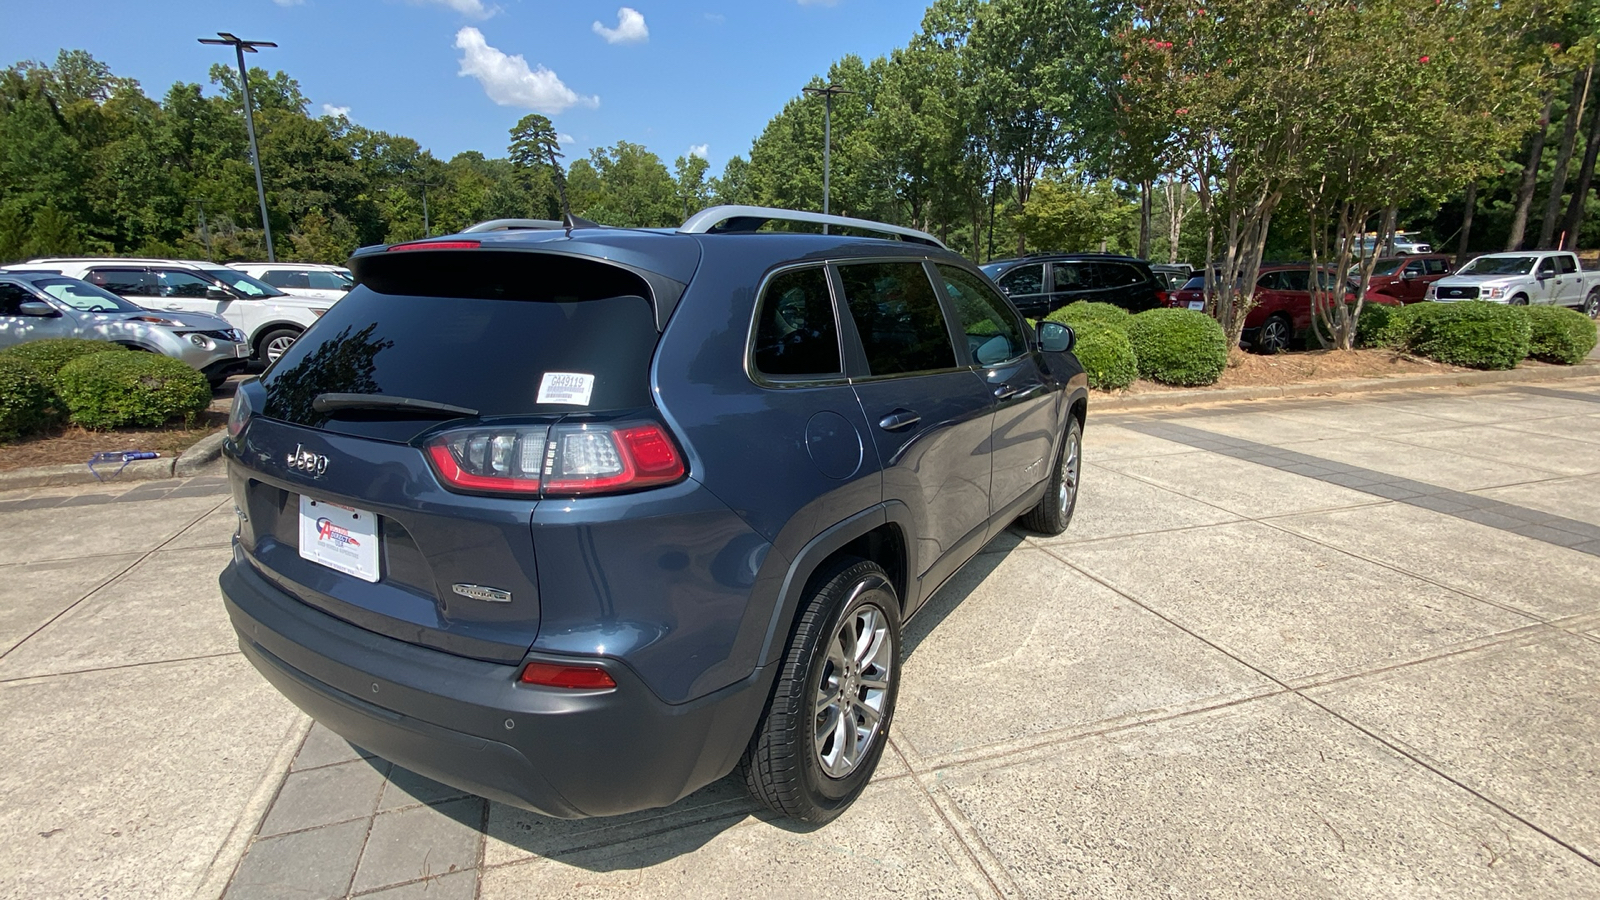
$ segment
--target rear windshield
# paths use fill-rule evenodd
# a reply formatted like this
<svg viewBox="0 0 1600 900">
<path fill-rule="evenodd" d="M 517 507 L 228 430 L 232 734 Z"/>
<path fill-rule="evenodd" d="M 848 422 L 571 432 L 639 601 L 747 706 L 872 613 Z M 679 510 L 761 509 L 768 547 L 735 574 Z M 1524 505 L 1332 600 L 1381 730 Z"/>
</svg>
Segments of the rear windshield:
<svg viewBox="0 0 1600 900">
<path fill-rule="evenodd" d="M 415 293 L 379 293 L 370 283 L 358 286 L 336 304 L 278 360 L 264 378 L 266 417 L 338 432 L 405 442 L 440 420 L 350 411 L 331 418 L 312 409 L 314 397 L 324 392 L 378 394 L 432 401 L 475 410 L 482 416 L 555 415 L 643 408 L 651 405 L 648 370 L 658 336 L 652 304 L 641 295 L 616 291 L 618 287 L 647 289 L 635 276 L 582 278 L 584 266 L 617 272 L 604 264 L 529 259 L 518 278 L 487 283 L 468 274 L 453 282 L 454 293 L 486 293 L 492 296 L 444 296 Z M 565 393 L 551 389 L 540 403 L 541 384 L 567 386 Z M 406 278 L 374 278 L 390 289 Z M 587 399 L 570 386 L 589 384 Z"/>
</svg>

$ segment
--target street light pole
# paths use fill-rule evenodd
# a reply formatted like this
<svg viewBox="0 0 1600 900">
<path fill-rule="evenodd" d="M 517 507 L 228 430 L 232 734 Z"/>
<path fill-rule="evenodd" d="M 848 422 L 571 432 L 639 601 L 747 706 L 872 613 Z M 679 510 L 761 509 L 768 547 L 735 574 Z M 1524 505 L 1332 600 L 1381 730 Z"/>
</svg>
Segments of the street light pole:
<svg viewBox="0 0 1600 900">
<path fill-rule="evenodd" d="M 248 83 L 248 74 L 244 58 L 245 52 L 256 53 L 258 47 L 277 47 L 275 42 L 243 40 L 229 33 L 219 32 L 218 39 L 200 38 L 199 43 L 213 45 L 230 45 L 235 48 L 240 75 L 240 82 L 250 148 L 269 262 L 276 262 L 265 196 L 258 148 L 253 121 L 253 112 Z"/>
<path fill-rule="evenodd" d="M 830 83 L 825 87 L 819 88 L 809 87 L 803 88 L 803 93 L 825 96 L 824 147 L 824 193 L 822 207 L 823 214 L 828 214 L 830 207 L 831 147 L 831 108 L 832 100 L 835 95 L 855 93 Z M 828 226 L 824 224 L 823 233 L 828 233 Z"/>
</svg>

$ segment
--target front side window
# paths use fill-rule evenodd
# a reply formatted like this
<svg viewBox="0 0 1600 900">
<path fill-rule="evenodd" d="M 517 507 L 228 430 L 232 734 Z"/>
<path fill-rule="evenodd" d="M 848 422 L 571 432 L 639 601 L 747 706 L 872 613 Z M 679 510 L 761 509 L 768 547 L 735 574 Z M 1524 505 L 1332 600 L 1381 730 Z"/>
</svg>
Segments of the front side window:
<svg viewBox="0 0 1600 900">
<path fill-rule="evenodd" d="M 865 352 L 871 375 L 882 376 L 953 368 L 956 363 L 944 315 L 925 271 L 920 262 L 884 262 L 841 265 L 839 271 L 845 296 Z"/>
<path fill-rule="evenodd" d="M 159 296 L 183 298 L 205 298 L 209 289 L 216 285 L 191 273 L 179 270 L 158 270 L 156 274 L 158 282 Z"/>
<path fill-rule="evenodd" d="M 1017 358 L 1027 351 L 1020 324 L 1005 301 L 967 272 L 955 267 L 940 265 L 937 269 L 951 305 L 954 309 L 974 360 L 981 366 L 989 366 Z"/>
<path fill-rule="evenodd" d="M 786 377 L 839 375 L 842 371 L 835 314 L 824 268 L 818 266 L 782 272 L 769 282 L 758 306 L 754 357 L 755 369 L 765 375 Z"/>
<path fill-rule="evenodd" d="M 1562 274 L 1572 274 L 1577 272 L 1576 258 L 1570 255 L 1555 256 L 1558 266 L 1558 271 Z"/>
<path fill-rule="evenodd" d="M 338 273 L 329 271 L 313 271 L 303 273 L 310 289 L 327 290 L 348 290 L 354 285 L 352 280 Z"/>
<path fill-rule="evenodd" d="M 1547 257 L 1540 262 L 1539 269 L 1539 274 L 1544 275 L 1555 275 L 1555 259 Z"/>
<path fill-rule="evenodd" d="M 16 284 L 0 282 L 0 316 L 20 316 L 20 303 L 35 299 L 29 292 Z"/>
<path fill-rule="evenodd" d="M 1305 292 L 1309 290 L 1310 278 L 1308 270 L 1302 269 L 1280 271 L 1278 274 L 1280 279 L 1280 290 L 1290 291 Z"/>
<path fill-rule="evenodd" d="M 1057 262 L 1052 265 L 1054 287 L 1055 291 L 1077 291 L 1090 289 L 1095 286 L 1091 264 L 1085 263 L 1063 262 Z"/>
<path fill-rule="evenodd" d="M 1412 261 L 1405 266 L 1404 270 L 1404 274 L 1415 277 L 1420 276 L 1424 273 L 1424 267 L 1422 261 Z"/>
<path fill-rule="evenodd" d="M 1144 283 L 1146 278 L 1134 267 L 1128 265 L 1113 263 L 1102 263 L 1098 265 L 1105 286 L 1123 286 Z"/>
<path fill-rule="evenodd" d="M 1043 293 L 1044 265 L 1042 264 L 1020 266 L 1003 275 L 997 282 L 1001 288 L 1011 295 L 1020 296 Z"/>
<path fill-rule="evenodd" d="M 269 297 L 284 296 L 283 292 L 272 286 L 254 278 L 241 271 L 228 268 L 206 268 L 204 272 L 222 282 L 240 295 L 246 297 Z"/>
</svg>

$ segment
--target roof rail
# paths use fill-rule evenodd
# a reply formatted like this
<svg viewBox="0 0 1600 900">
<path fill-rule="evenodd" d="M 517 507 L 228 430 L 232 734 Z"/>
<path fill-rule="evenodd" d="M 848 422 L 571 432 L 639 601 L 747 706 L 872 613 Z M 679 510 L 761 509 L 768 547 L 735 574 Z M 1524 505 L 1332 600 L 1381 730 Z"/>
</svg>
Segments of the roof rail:
<svg viewBox="0 0 1600 900">
<path fill-rule="evenodd" d="M 461 233 L 477 233 L 512 230 L 561 230 L 565 228 L 564 222 L 554 220 L 507 218 L 484 221 L 463 229 Z"/>
<path fill-rule="evenodd" d="M 925 244 L 947 249 L 939 239 L 925 232 L 870 220 L 784 209 L 739 205 L 720 205 L 707 208 L 688 218 L 677 230 L 680 234 L 699 234 L 753 232 L 768 221 L 787 221 L 839 226 L 876 233 L 900 240 Z"/>
</svg>

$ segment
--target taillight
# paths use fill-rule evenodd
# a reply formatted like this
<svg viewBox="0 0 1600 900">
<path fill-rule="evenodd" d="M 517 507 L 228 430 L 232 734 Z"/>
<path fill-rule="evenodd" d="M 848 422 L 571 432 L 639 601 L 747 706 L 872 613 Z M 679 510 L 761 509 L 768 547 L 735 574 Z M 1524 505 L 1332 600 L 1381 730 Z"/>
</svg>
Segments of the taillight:
<svg viewBox="0 0 1600 900">
<path fill-rule="evenodd" d="M 568 665 L 534 662 L 529 662 L 518 677 L 521 683 L 572 689 L 607 689 L 616 687 L 616 682 L 603 667 L 591 665 Z"/>
<path fill-rule="evenodd" d="M 426 449 L 437 473 L 448 488 L 465 492 L 552 496 L 570 496 L 627 491 L 676 482 L 687 472 L 677 447 L 660 423 L 644 422 L 567 424 L 550 427 L 483 427 L 447 431 L 432 438 Z"/>
<path fill-rule="evenodd" d="M 387 252 L 422 250 L 446 250 L 475 249 L 480 247 L 480 242 L 471 240 L 460 240 L 456 241 L 425 241 L 405 243 L 393 245 L 387 248 Z"/>
<path fill-rule="evenodd" d="M 227 431 L 230 438 L 238 438 L 253 412 L 245 386 L 241 384 L 236 387 L 227 422 Z"/>
<path fill-rule="evenodd" d="M 1156 295 L 1158 306 L 1168 306 L 1171 300 L 1171 296 L 1168 291 L 1160 290 L 1156 290 Z"/>
</svg>

